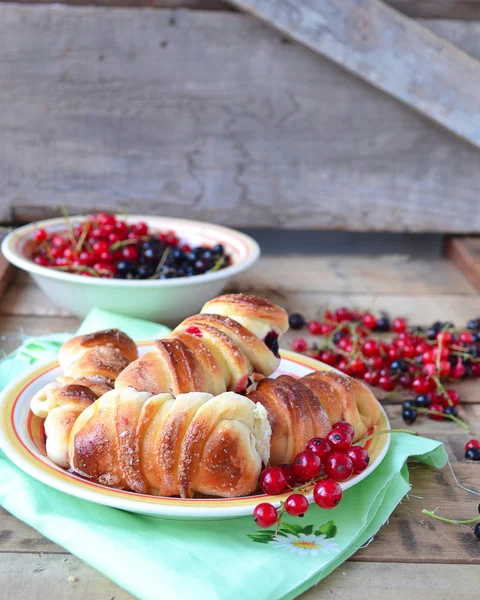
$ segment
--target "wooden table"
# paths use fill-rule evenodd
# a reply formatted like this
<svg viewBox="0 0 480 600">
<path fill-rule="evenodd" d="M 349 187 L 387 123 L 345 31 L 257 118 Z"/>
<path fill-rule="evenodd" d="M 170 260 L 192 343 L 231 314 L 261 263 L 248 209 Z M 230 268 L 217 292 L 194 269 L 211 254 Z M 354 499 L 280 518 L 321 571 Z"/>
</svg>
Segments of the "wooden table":
<svg viewBox="0 0 480 600">
<path fill-rule="evenodd" d="M 454 598 L 461 600 L 478 598 L 480 587 L 480 541 L 476 541 L 471 530 L 464 527 L 443 524 L 424 517 L 421 508 L 433 509 L 439 506 L 442 514 L 461 519 L 475 517 L 479 498 L 457 488 L 448 469 L 440 471 L 413 464 L 410 469 L 413 491 L 398 507 L 372 543 L 357 553 L 328 577 L 301 597 L 306 600 L 334 597 L 376 600 L 388 595 L 394 599 L 438 600 Z M 345 305 L 386 311 L 424 324 L 440 319 L 462 324 L 468 319 L 480 315 L 479 295 L 453 264 L 446 260 L 418 260 L 403 256 L 354 257 L 348 256 L 290 256 L 263 257 L 250 274 L 237 277 L 230 288 L 267 296 L 291 310 L 295 309 L 312 318 L 327 307 Z M 0 597 L 5 599 L 70 600 L 124 600 L 132 597 L 103 576 L 4 511 L 0 511 Z M 2 345 L 6 352 L 13 350 L 24 336 L 75 330 L 80 320 L 53 306 L 24 274 L 19 274 L 6 292 L 1 303 L 0 332 L 4 337 Z M 480 484 L 480 465 L 463 461 L 463 446 L 467 438 L 463 431 L 451 423 L 420 419 L 414 428 L 421 433 L 444 441 L 457 477 L 464 486 L 478 488 Z M 464 404 L 461 412 L 476 433 L 480 433 L 480 384 L 472 381 L 460 385 Z M 393 427 L 402 425 L 399 402 L 387 402 L 386 406 Z M 293 335 L 293 331 L 282 341 L 286 348 Z"/>
</svg>

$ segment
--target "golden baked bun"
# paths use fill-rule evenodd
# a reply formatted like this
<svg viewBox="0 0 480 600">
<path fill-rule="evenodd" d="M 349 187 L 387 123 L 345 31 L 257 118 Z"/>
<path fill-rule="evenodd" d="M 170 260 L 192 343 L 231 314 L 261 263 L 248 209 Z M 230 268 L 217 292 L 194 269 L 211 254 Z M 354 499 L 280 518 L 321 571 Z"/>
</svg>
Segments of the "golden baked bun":
<svg viewBox="0 0 480 600">
<path fill-rule="evenodd" d="M 153 393 L 168 392 L 174 395 L 196 391 L 202 391 L 217 395 L 226 391 L 245 393 L 251 382 L 250 377 L 254 372 L 268 377 L 279 366 L 278 337 L 288 329 L 288 317 L 285 311 L 266 300 L 243 294 L 227 294 L 209 302 L 202 308 L 202 313 L 186 319 L 166 337 L 155 342 L 154 348 L 128 366 L 116 379 L 115 388 L 129 387 Z"/>
<path fill-rule="evenodd" d="M 88 407 L 76 420 L 70 435 L 69 464 L 74 471 L 94 481 L 108 486 L 156 495 L 191 497 L 198 493 L 223 497 L 243 496 L 255 491 L 262 465 L 268 463 L 271 432 L 265 408 L 231 391 L 215 397 L 209 394 L 196 392 L 179 395 L 176 399 L 168 393 L 154 395 L 129 388 L 110 391 Z"/>
<path fill-rule="evenodd" d="M 248 394 L 249 399 L 262 404 L 266 408 L 272 431 L 271 444 L 271 465 L 277 465 L 292 462 L 296 454 L 304 449 L 307 442 L 314 437 L 324 437 L 335 423 L 343 420 L 351 424 L 355 429 L 353 441 L 357 441 L 367 433 L 378 421 L 380 414 L 380 405 L 368 387 L 353 378 L 331 371 L 317 371 L 298 379 L 283 375 L 275 379 L 266 378 L 260 381 L 256 390 Z"/>
<path fill-rule="evenodd" d="M 266 408 L 272 431 L 270 461 L 273 466 L 292 462 L 296 454 L 304 450 L 307 442 L 314 437 L 324 437 L 331 429 L 329 418 L 319 399 L 303 382 L 286 375 L 282 375 L 276 379 L 264 379 L 260 381 L 256 390 L 247 395 L 252 401 L 260 403 Z"/>
<path fill-rule="evenodd" d="M 380 415 L 380 406 L 374 395 L 366 385 L 351 377 L 332 371 L 318 371 L 301 378 L 302 383 L 308 387 L 318 397 L 330 420 L 332 425 L 343 420 L 351 424 L 355 431 L 353 441 L 357 441 L 367 434 L 369 429 L 377 423 Z"/>
<path fill-rule="evenodd" d="M 136 345 L 127 335 L 115 328 L 75 337 L 63 344 L 59 351 L 59 362 L 65 373 L 55 381 L 45 386 L 33 396 L 30 405 L 31 410 L 36 416 L 46 419 L 44 426 L 47 437 L 46 446 L 47 454 L 56 464 L 68 468 L 67 450 L 71 428 L 80 413 L 98 398 L 113 388 L 115 379 L 122 369 L 138 356 Z"/>
</svg>

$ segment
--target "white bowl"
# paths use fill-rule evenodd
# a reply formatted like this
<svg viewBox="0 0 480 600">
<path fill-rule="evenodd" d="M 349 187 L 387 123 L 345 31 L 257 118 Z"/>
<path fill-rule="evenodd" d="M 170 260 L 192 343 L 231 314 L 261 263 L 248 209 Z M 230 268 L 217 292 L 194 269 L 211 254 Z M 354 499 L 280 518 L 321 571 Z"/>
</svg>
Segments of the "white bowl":
<svg viewBox="0 0 480 600">
<path fill-rule="evenodd" d="M 250 237 L 233 229 L 197 221 L 140 215 L 116 216 L 128 223 L 144 221 L 154 230 L 175 232 L 181 240 L 194 246 L 222 244 L 233 260 L 231 265 L 216 272 L 175 279 L 161 280 L 129 280 L 86 277 L 37 265 L 26 256 L 26 244 L 31 241 L 35 230 L 41 228 L 51 231 L 65 231 L 66 225 L 64 218 L 49 219 L 37 222 L 16 229 L 5 238 L 2 244 L 2 251 L 7 260 L 19 268 L 29 272 L 39 286 L 54 303 L 81 317 L 95 307 L 134 317 L 160 321 L 167 324 L 175 324 L 198 311 L 205 302 L 219 294 L 232 276 L 247 269 L 258 259 L 260 252 L 258 244 Z M 81 222 L 85 216 L 70 218 L 73 223 Z"/>
</svg>

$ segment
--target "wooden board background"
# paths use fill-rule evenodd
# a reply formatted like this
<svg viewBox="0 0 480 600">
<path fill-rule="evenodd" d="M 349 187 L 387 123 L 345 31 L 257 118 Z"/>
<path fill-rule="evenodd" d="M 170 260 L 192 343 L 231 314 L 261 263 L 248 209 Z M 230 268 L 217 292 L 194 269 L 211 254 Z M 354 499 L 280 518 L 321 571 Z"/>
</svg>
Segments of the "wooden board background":
<svg viewBox="0 0 480 600">
<path fill-rule="evenodd" d="M 480 0 L 385 0 L 385 2 L 410 17 L 474 20 L 480 20 Z M 186 8 L 200 10 L 236 10 L 227 3 L 220 0 L 64 0 L 61 4 L 136 7 L 177 8 Z M 52 4 L 54 0 L 18 0 L 19 3 L 32 4 Z"/>
<path fill-rule="evenodd" d="M 242 226 L 365 230 L 463 232 L 480 231 L 480 212 L 471 209 L 478 202 L 480 152 L 425 122 L 420 116 L 297 44 L 290 43 L 255 19 L 234 12 L 106 9 L 91 7 L 23 6 L 0 5 L 0 182 L 0 220 L 30 220 L 57 213 L 61 203 L 72 213 L 103 207 L 186 216 Z M 480 56 L 480 24 L 428 20 L 425 24 L 476 57 Z"/>
</svg>

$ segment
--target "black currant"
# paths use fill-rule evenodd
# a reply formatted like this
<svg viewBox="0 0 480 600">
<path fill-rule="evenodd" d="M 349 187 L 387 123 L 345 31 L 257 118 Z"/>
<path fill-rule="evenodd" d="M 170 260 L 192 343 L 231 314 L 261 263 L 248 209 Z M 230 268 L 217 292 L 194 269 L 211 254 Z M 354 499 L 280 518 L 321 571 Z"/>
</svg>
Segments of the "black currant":
<svg viewBox="0 0 480 600">
<path fill-rule="evenodd" d="M 444 414 L 454 416 L 456 417 L 458 414 L 458 412 L 455 406 L 447 406 L 444 410 Z"/>
<path fill-rule="evenodd" d="M 479 522 L 475 525 L 474 529 L 474 533 L 477 538 L 480 539 L 480 522 Z"/>
<path fill-rule="evenodd" d="M 289 327 L 295 330 L 299 330 L 305 326 L 305 318 L 299 313 L 293 313 L 289 315 Z"/>
<path fill-rule="evenodd" d="M 428 393 L 424 394 L 418 395 L 415 401 L 415 406 L 419 408 L 427 408 L 430 406 L 432 399 L 431 401 L 431 396 Z"/>
<path fill-rule="evenodd" d="M 279 357 L 279 349 L 278 336 L 275 332 L 272 332 L 268 333 L 264 340 L 264 342 L 271 351 L 275 356 Z"/>
<path fill-rule="evenodd" d="M 374 327 L 374 331 L 381 332 L 386 332 L 390 331 L 390 321 L 388 317 L 384 316 L 377 320 L 377 324 L 375 328 Z"/>
<path fill-rule="evenodd" d="M 405 409 L 410 408 L 414 408 L 418 406 L 415 400 L 407 400 L 403 402 L 402 408 Z"/>
<path fill-rule="evenodd" d="M 137 268 L 137 277 L 141 279 L 146 279 L 150 277 L 154 274 L 155 270 L 155 266 L 153 264 L 149 263 L 144 263 L 146 264 L 140 264 Z"/>
<path fill-rule="evenodd" d="M 225 251 L 223 245 L 221 244 L 216 244 L 212 249 L 213 253 L 218 256 L 223 256 Z"/>
<path fill-rule="evenodd" d="M 465 458 L 466 460 L 475 461 L 480 461 L 480 448 L 469 448 L 465 453 Z"/>
<path fill-rule="evenodd" d="M 341 339 L 347 335 L 346 333 L 342 332 L 338 332 L 334 334 L 333 339 L 334 343 L 337 344 L 340 340 Z"/>
<path fill-rule="evenodd" d="M 403 410 L 402 415 L 403 420 L 408 424 L 411 424 L 415 422 L 417 417 L 417 412 L 414 408 L 408 407 Z"/>
<path fill-rule="evenodd" d="M 390 364 L 390 368 L 395 374 L 407 371 L 407 365 L 404 360 L 399 359 L 394 361 Z"/>
<path fill-rule="evenodd" d="M 472 319 L 468 321 L 467 326 L 468 329 L 471 330 L 476 330 L 480 329 L 480 319 L 476 318 L 477 319 Z"/>
</svg>

